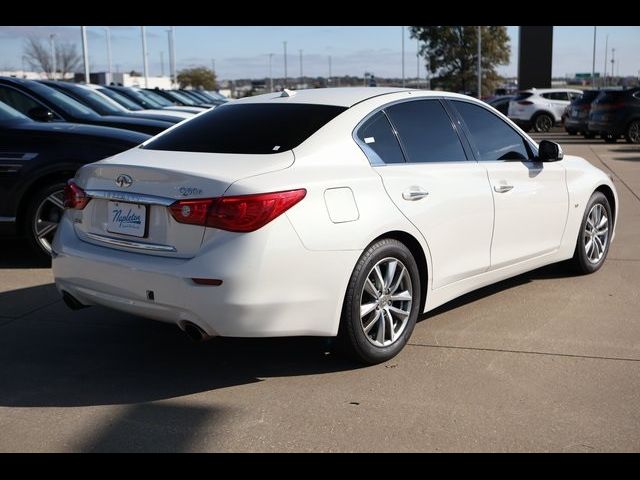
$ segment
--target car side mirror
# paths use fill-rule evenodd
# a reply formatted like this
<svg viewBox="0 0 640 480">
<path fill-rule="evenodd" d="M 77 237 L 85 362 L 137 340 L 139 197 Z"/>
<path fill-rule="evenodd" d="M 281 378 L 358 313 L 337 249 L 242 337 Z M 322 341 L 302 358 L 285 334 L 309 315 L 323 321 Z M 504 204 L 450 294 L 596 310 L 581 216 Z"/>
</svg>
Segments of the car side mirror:
<svg viewBox="0 0 640 480">
<path fill-rule="evenodd" d="M 547 140 L 543 140 L 539 143 L 538 160 L 544 162 L 549 162 L 558 161 L 563 159 L 563 153 L 562 149 L 559 144 Z"/>
<path fill-rule="evenodd" d="M 32 119 L 36 121 L 43 122 L 48 122 L 53 120 L 54 116 L 52 112 L 44 107 L 40 106 L 32 108 L 28 112 L 28 116 Z"/>
</svg>

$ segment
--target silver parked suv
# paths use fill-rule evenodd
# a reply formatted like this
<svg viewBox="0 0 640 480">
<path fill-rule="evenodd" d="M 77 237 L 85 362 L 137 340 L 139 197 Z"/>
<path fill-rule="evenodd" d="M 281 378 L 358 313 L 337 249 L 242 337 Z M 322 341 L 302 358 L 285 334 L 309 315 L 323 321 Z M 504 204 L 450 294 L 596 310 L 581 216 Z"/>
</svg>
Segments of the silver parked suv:
<svg viewBox="0 0 640 480">
<path fill-rule="evenodd" d="M 508 117 L 526 131 L 528 131 L 532 128 L 537 132 L 547 132 L 556 124 L 561 123 L 563 113 L 572 100 L 579 97 L 583 92 L 575 89 L 537 89 L 534 88 L 518 92 L 514 98 L 509 102 Z"/>
</svg>

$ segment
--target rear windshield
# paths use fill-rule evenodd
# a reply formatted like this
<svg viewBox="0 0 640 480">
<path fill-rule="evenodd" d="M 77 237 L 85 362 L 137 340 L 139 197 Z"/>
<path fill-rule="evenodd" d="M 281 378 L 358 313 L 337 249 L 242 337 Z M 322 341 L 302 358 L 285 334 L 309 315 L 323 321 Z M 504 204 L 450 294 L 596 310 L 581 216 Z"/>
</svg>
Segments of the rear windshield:
<svg viewBox="0 0 640 480">
<path fill-rule="evenodd" d="M 519 101 L 528 98 L 534 94 L 531 92 L 518 92 L 513 99 L 513 101 Z"/>
<path fill-rule="evenodd" d="M 597 99 L 597 103 L 606 103 L 615 101 L 619 101 L 629 94 L 629 90 L 606 90 L 601 92 Z"/>
<path fill-rule="evenodd" d="M 308 104 L 226 104 L 202 114 L 192 119 L 153 140 L 142 148 L 154 150 L 249 154 L 268 154 L 281 152 L 294 148 L 339 114 L 346 110 L 346 107 Z"/>
<path fill-rule="evenodd" d="M 574 104 L 585 104 L 593 102 L 594 99 L 599 95 L 599 91 L 595 90 L 590 90 L 592 91 L 584 91 L 583 94 L 574 101 Z"/>
</svg>

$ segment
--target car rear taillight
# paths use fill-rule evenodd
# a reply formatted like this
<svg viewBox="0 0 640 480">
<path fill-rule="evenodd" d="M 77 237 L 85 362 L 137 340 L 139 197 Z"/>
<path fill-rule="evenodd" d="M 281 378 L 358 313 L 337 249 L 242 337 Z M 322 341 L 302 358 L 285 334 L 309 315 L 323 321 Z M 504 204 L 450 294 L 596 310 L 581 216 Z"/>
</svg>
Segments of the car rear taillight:
<svg viewBox="0 0 640 480">
<path fill-rule="evenodd" d="M 534 103 L 531 101 L 525 100 L 523 101 L 518 101 L 517 103 L 520 105 L 531 105 Z"/>
<path fill-rule="evenodd" d="M 86 194 L 84 190 L 77 185 L 73 180 L 69 180 L 67 184 L 64 188 L 64 208 L 80 210 L 84 209 L 88 203 L 90 199 Z"/>
<path fill-rule="evenodd" d="M 204 226 L 237 232 L 249 232 L 257 230 L 277 217 L 293 206 L 305 197 L 306 189 L 248 195 L 221 197 L 208 199 L 188 200 L 178 200 L 169 207 L 172 216 L 177 222 Z"/>
</svg>

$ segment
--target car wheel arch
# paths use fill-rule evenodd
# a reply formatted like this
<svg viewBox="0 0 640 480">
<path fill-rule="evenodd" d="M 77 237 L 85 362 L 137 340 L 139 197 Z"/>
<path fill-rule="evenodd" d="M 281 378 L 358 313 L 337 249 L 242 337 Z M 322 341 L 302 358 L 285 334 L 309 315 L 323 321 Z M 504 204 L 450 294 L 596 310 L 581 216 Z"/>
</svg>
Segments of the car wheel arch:
<svg viewBox="0 0 640 480">
<path fill-rule="evenodd" d="M 398 230 L 394 230 L 383 233 L 372 240 L 363 251 L 367 250 L 369 246 L 382 239 L 388 238 L 397 240 L 405 245 L 411 252 L 417 264 L 420 276 L 421 290 L 421 299 L 419 313 L 423 313 L 428 291 L 428 286 L 430 278 L 429 271 L 430 273 L 427 257 L 428 252 L 426 252 L 423 246 L 415 236 L 405 231 Z"/>
<path fill-rule="evenodd" d="M 593 193 L 597 192 L 601 192 L 607 199 L 610 205 L 612 213 L 612 227 L 615 227 L 617 220 L 617 206 L 615 196 L 611 187 L 605 184 L 602 184 L 596 188 Z"/>
<path fill-rule="evenodd" d="M 545 110 L 538 110 L 532 115 L 531 120 L 532 124 L 535 123 L 536 118 L 543 114 L 545 114 L 549 116 L 553 121 L 555 126 L 555 124 L 559 122 L 558 121 L 553 113 L 549 111 Z"/>
<path fill-rule="evenodd" d="M 21 229 L 24 227 L 25 215 L 31 196 L 40 189 L 55 182 L 63 182 L 73 177 L 76 171 L 82 165 L 70 164 L 65 164 L 54 170 L 49 170 L 40 174 L 24 187 L 20 193 L 16 211 L 17 224 Z"/>
</svg>

